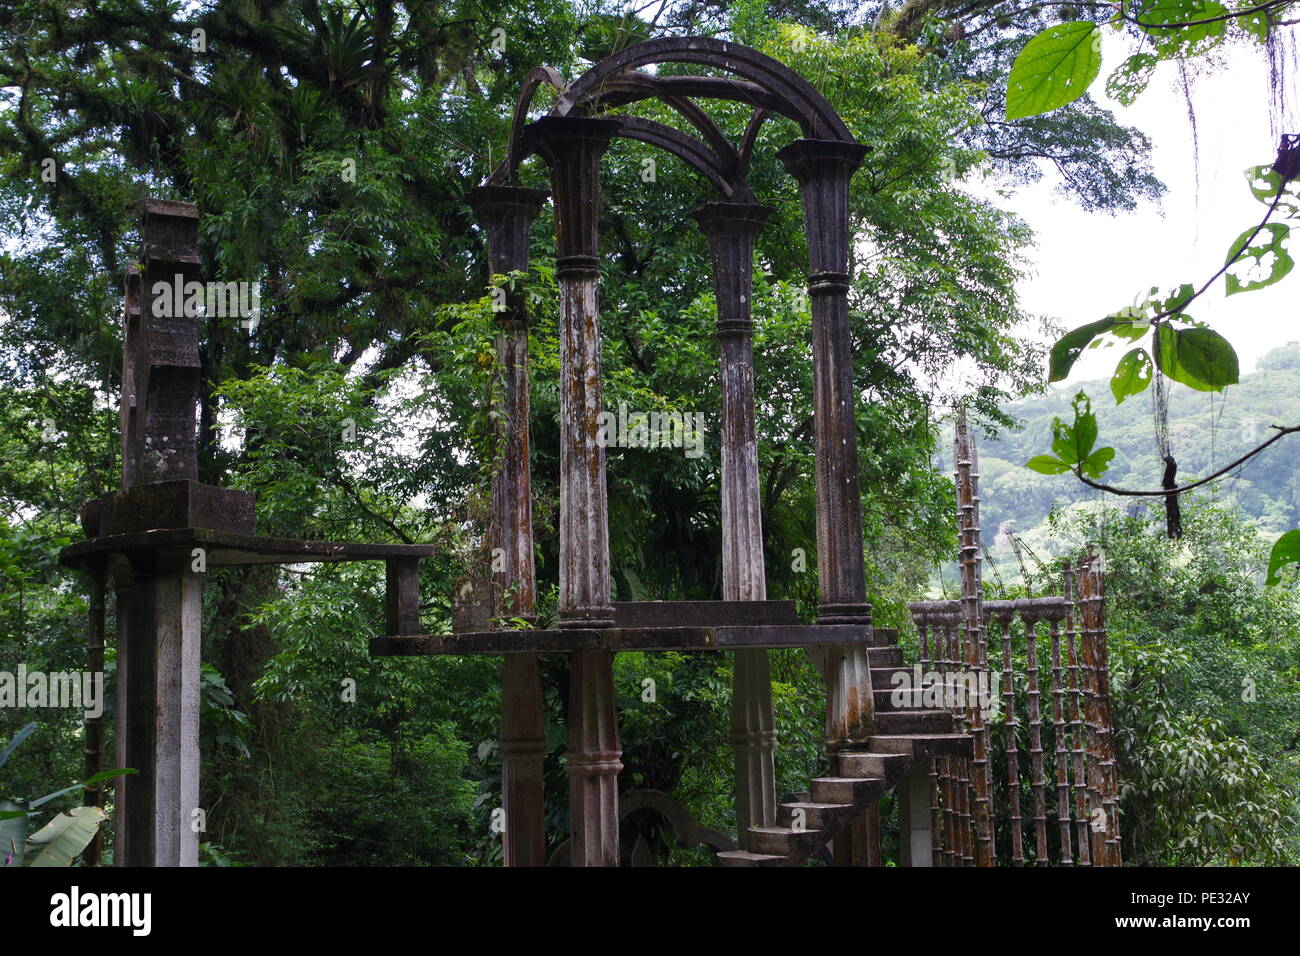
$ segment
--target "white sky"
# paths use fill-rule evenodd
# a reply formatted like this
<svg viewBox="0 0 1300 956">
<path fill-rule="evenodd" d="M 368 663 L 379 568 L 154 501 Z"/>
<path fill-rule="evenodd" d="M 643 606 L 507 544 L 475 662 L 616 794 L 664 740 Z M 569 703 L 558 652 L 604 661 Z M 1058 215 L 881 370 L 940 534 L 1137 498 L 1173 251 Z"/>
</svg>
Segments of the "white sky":
<svg viewBox="0 0 1300 956">
<path fill-rule="evenodd" d="M 1023 304 L 1031 313 L 1053 315 L 1069 329 L 1115 312 L 1154 285 L 1169 289 L 1188 281 L 1198 287 L 1221 266 L 1235 237 L 1258 223 L 1267 209 L 1250 194 L 1242 170 L 1275 160 L 1278 143 L 1270 128 L 1270 101 L 1267 62 L 1260 48 L 1238 47 L 1227 52 L 1222 66 L 1193 85 L 1199 144 L 1199 189 L 1190 123 L 1173 64 L 1162 64 L 1147 90 L 1128 109 L 1104 97 L 1104 80 L 1128 53 L 1124 40 L 1106 35 L 1102 72 L 1092 89 L 1122 122 L 1145 131 L 1152 140 L 1154 172 L 1169 188 L 1159 206 L 1144 202 L 1135 212 L 1117 215 L 1085 213 L 1066 197 L 1054 193 L 1055 174 L 999 203 L 1022 217 L 1036 232 L 1035 275 L 1019 286 Z M 1221 279 L 1189 311 L 1227 337 L 1237 350 L 1243 374 L 1254 369 L 1256 361 L 1270 349 L 1300 339 L 1298 277 L 1295 272 L 1274 286 L 1225 298 Z M 1068 381 L 1109 377 L 1121 352 L 1108 348 L 1085 351 Z M 1293 115 L 1282 132 L 1300 132 Z"/>
</svg>

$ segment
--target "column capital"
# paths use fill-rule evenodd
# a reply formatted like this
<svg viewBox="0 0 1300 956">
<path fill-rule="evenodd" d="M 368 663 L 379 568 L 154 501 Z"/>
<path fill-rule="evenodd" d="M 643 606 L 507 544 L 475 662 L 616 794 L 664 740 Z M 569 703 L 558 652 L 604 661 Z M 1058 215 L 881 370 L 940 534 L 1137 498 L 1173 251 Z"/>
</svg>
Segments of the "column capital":
<svg viewBox="0 0 1300 956">
<path fill-rule="evenodd" d="M 526 148 L 542 157 L 550 167 L 555 206 L 557 238 L 557 275 L 598 275 L 599 161 L 622 124 L 619 120 L 578 117 L 545 117 L 524 127 L 523 136 Z"/>
<path fill-rule="evenodd" d="M 691 213 L 708 240 L 714 264 L 717 299 L 717 328 L 719 336 L 749 336 L 753 329 L 749 303 L 754 242 L 757 235 L 774 211 L 772 207 L 756 203 L 715 202 L 706 205 Z"/>
<path fill-rule="evenodd" d="M 871 149 L 861 144 L 836 140 L 798 139 L 779 150 L 776 155 L 788 173 L 804 184 L 823 179 L 840 179 L 845 182 L 853 175 Z"/>
</svg>

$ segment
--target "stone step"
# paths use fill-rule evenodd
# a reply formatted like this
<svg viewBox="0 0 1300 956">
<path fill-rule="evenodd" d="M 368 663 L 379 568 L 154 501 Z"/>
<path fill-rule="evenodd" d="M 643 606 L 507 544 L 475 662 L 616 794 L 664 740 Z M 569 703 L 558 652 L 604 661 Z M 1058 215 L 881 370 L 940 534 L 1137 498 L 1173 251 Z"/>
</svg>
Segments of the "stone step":
<svg viewBox="0 0 1300 956">
<path fill-rule="evenodd" d="M 876 726 L 879 733 L 886 735 L 927 734 L 945 734 L 954 732 L 954 723 L 952 715 L 948 711 L 930 710 L 898 710 L 878 713 L 876 719 Z"/>
<path fill-rule="evenodd" d="M 878 646 L 868 648 L 868 660 L 872 668 L 899 667 L 903 665 L 902 648 L 895 645 L 889 646 Z"/>
<path fill-rule="evenodd" d="M 848 752 L 838 754 L 837 759 L 839 772 L 842 777 L 855 778 L 874 778 L 883 779 L 890 785 L 896 785 L 903 777 L 914 762 L 911 755 L 900 753 Z"/>
<path fill-rule="evenodd" d="M 784 803 L 779 806 L 777 814 L 777 822 L 779 826 L 793 829 L 793 823 L 796 811 L 803 811 L 803 824 L 805 829 L 835 831 L 846 825 L 861 810 L 851 804 L 801 802 Z"/>
<path fill-rule="evenodd" d="M 748 844 L 751 852 L 761 855 L 781 856 L 787 859 L 802 860 L 828 842 L 834 834 L 828 831 L 811 829 L 796 830 L 786 827 L 752 827 L 747 832 Z"/>
<path fill-rule="evenodd" d="M 908 754 L 920 758 L 943 756 L 972 756 L 972 738 L 967 734 L 946 733 L 941 734 L 887 735 L 877 735 L 870 738 L 869 747 L 870 752 L 889 754 Z"/>
<path fill-rule="evenodd" d="M 785 866 L 789 865 L 788 858 L 781 856 L 755 853 L 741 850 L 718 852 L 715 857 L 715 865 L 722 867 L 748 867 Z"/>
<path fill-rule="evenodd" d="M 863 806 L 882 795 L 889 788 L 883 778 L 862 778 L 828 777 L 811 780 L 811 794 L 814 802 L 825 803 L 851 804 L 857 807 Z"/>
</svg>

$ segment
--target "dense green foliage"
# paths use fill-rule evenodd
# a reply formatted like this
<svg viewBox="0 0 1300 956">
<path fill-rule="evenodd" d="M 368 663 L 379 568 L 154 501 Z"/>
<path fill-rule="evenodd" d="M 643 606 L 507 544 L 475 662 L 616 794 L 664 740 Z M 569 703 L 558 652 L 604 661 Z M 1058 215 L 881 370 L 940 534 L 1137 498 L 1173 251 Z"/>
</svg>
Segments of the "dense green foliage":
<svg viewBox="0 0 1300 956">
<path fill-rule="evenodd" d="M 1013 11 L 1003 28 L 963 35 L 945 28 L 942 9 L 698 3 L 672 5 L 654 26 L 622 17 L 616 7 L 533 0 L 495 5 L 372 0 L 352 5 L 211 0 L 189 12 L 140 0 L 17 0 L 0 12 L 0 670 L 82 667 L 86 610 L 77 579 L 56 564 L 58 548 L 78 537 L 77 507 L 118 484 L 119 288 L 138 239 L 128 202 L 150 194 L 198 202 L 205 277 L 262 282 L 262 317 L 256 329 L 214 318 L 201 325 L 200 473 L 204 481 L 256 491 L 260 532 L 333 540 L 433 541 L 440 551 L 422 570 L 423 626 L 432 633 L 448 628 L 453 582 L 481 569 L 492 424 L 487 415 L 494 329 L 481 239 L 464 198 L 499 161 L 520 79 L 542 62 L 573 78 L 592 60 L 645 35 L 700 33 L 732 37 L 786 61 L 822 91 L 872 152 L 854 181 L 852 326 L 870 595 L 880 624 L 897 626 L 953 546 L 951 481 L 934 464 L 942 410 L 967 397 L 977 421 L 1008 427 L 1007 402 L 1037 388 L 1044 356 L 1017 331 L 1025 319 L 1014 294 L 1030 235 L 1022 223 L 953 182 L 978 167 L 1023 182 L 1055 163 L 1071 195 L 1088 208 L 1119 209 L 1158 193 L 1145 138 L 1084 97 L 1054 115 L 1010 124 L 1000 121 L 1005 69 L 1043 14 Z M 382 570 L 357 566 L 212 571 L 206 591 L 203 703 L 205 859 L 215 864 L 459 864 L 496 862 L 501 845 L 488 823 L 500 801 L 499 662 L 491 659 L 371 660 L 365 640 L 382 629 Z M 612 567 L 619 598 L 712 598 L 720 593 L 716 343 L 707 250 L 685 215 L 712 197 L 678 162 L 660 155 L 653 183 L 641 178 L 648 146 L 620 140 L 603 166 L 602 354 L 607 406 L 705 412 L 706 451 L 699 459 L 644 449 L 609 450 Z M 816 598 L 806 260 L 795 188 L 771 154 L 796 131 L 772 121 L 760 137 L 749 182 L 776 211 L 759 239 L 753 301 L 765 549 L 770 597 L 795 599 L 806 617 Z M 727 748 L 730 666 L 724 655 L 622 654 L 617 663 L 626 787 L 669 791 L 714 828 L 733 829 Z M 550 212 L 536 226 L 530 292 L 534 509 L 543 618 L 553 613 L 557 575 L 558 340 Z M 773 654 L 780 794 L 802 789 L 822 765 L 823 689 L 805 654 Z M 38 794 L 81 778 L 80 716 L 52 711 L 4 770 L 2 796 Z M 548 832 L 554 845 L 567 836 L 567 780 L 561 763 L 568 663 L 546 658 Z M 1141 846 L 1162 846 L 1190 831 L 1186 810 L 1151 796 L 1159 827 Z M 958 365 L 975 385 L 971 395 L 938 385 Z M 714 115 L 733 136 L 745 117 L 724 105 Z M 0 713 L 0 739 L 10 736 L 28 715 Z M 1281 814 L 1256 843 L 1288 839 Z M 1263 728 L 1230 725 L 1256 746 Z M 655 701 L 640 698 L 644 678 L 656 681 Z M 1138 699 L 1134 727 L 1152 711 Z"/>
</svg>

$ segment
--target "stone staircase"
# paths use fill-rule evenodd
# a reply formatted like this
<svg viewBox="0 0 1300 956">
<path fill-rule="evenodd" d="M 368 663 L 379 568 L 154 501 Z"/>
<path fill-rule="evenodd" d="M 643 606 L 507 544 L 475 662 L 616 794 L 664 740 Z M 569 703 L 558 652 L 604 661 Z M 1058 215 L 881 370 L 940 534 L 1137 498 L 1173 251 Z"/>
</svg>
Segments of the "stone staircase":
<svg viewBox="0 0 1300 956">
<path fill-rule="evenodd" d="M 901 648 L 895 643 L 869 648 L 877 733 L 866 741 L 866 749 L 840 752 L 832 760 L 838 775 L 811 780 L 809 792 L 779 806 L 776 826 L 749 828 L 748 849 L 717 853 L 715 865 L 732 867 L 801 865 L 849 827 L 863 813 L 900 782 L 916 762 L 944 756 L 971 756 L 971 736 L 957 732 L 952 714 L 946 710 L 928 710 L 911 707 L 895 708 L 891 699 L 893 674 L 910 669 L 903 664 Z M 876 629 L 877 639 L 898 638 L 885 629 Z"/>
</svg>

